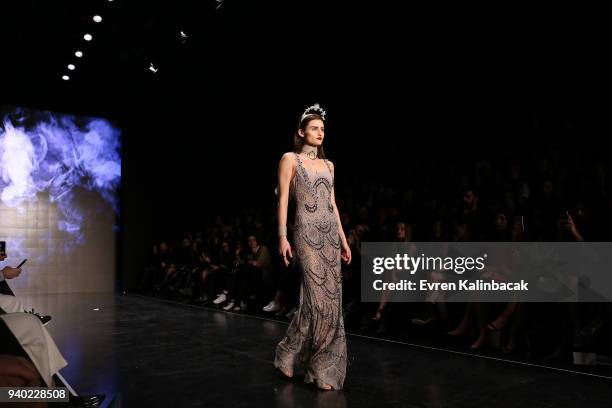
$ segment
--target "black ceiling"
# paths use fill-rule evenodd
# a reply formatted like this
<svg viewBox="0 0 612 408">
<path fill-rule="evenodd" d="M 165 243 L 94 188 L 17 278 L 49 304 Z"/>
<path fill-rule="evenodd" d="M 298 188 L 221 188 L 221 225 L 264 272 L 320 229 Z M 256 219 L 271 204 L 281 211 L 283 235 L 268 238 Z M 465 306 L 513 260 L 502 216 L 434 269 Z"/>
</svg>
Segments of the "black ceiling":
<svg viewBox="0 0 612 408">
<path fill-rule="evenodd" d="M 377 117 L 403 118 L 406 112 L 430 115 L 498 111 L 502 109 L 528 109 L 562 103 L 577 109 L 608 94 L 607 53 L 597 42 L 609 37 L 607 28 L 566 9 L 563 17 L 531 10 L 455 9 L 403 9 L 387 2 L 278 1 L 154 0 L 60 0 L 56 1 L 24 0 L 2 3 L 0 14 L 2 40 L 2 99 L 4 103 L 119 118 L 139 112 L 172 112 L 174 119 L 209 111 L 230 121 L 237 115 L 249 122 L 270 111 L 291 127 L 296 112 L 314 101 L 323 101 L 342 119 L 366 110 Z M 82 49 L 86 55 L 80 60 L 74 57 L 75 49 Z M 87 31 L 95 36 L 89 44 L 82 39 Z M 94 14 L 104 17 L 100 25 L 91 21 Z M 156 74 L 147 69 L 152 61 L 159 70 Z M 73 73 L 65 68 L 70 62 L 78 65 Z M 62 81 L 62 74 L 71 74 L 71 81 Z M 181 29 L 190 37 L 181 42 Z"/>
<path fill-rule="evenodd" d="M 534 135 L 548 134 L 548 140 L 574 149 L 582 140 L 567 129 L 569 121 L 595 138 L 610 131 L 610 122 L 609 25 L 594 21 L 595 10 L 585 17 L 570 8 L 560 18 L 550 9 L 542 13 L 531 9 L 497 10 L 461 5 L 452 10 L 436 3 L 430 10 L 400 8 L 400 2 L 377 2 L 225 0 L 221 5 L 215 0 L 80 0 L 4 0 L 0 6 L 1 69 L 0 103 L 105 117 L 118 121 L 124 133 L 125 190 L 164 214 L 167 203 L 159 201 L 158 189 L 167 197 L 183 197 L 185 190 L 205 196 L 212 191 L 224 191 L 219 201 L 191 201 L 195 207 L 239 201 L 248 188 L 254 195 L 272 191 L 279 155 L 289 148 L 296 119 L 304 107 L 318 101 L 324 104 L 329 114 L 326 150 L 341 168 L 357 174 L 355 160 L 378 161 L 383 166 L 363 169 L 366 174 L 386 175 L 384 167 L 395 169 L 405 160 L 428 160 L 431 151 L 470 152 L 469 146 L 480 146 L 482 151 L 494 152 L 498 145 L 524 153 L 533 149 Z M 82 39 L 87 31 L 95 37 L 89 44 Z M 79 60 L 73 56 L 78 47 L 86 54 Z M 91 20 L 96 13 L 104 18 L 99 25 Z M 65 68 L 70 62 L 78 65 L 72 74 Z M 156 74 L 147 69 L 152 61 L 159 70 Z M 190 37 L 181 42 L 181 29 Z M 176 211 L 188 218 L 191 211 Z M 174 200 L 175 207 L 189 201 Z M 68 72 L 70 81 L 60 79 Z M 432 150 L 417 149 L 427 144 Z M 539 125 L 538 133 L 528 130 Z"/>
</svg>

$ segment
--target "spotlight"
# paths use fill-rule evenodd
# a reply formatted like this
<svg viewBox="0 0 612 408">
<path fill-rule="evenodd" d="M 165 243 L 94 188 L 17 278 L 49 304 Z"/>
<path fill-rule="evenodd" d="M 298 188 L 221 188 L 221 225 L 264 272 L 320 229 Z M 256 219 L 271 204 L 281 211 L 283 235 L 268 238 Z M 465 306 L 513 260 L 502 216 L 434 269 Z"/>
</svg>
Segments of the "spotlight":
<svg viewBox="0 0 612 408">
<path fill-rule="evenodd" d="M 73 64 L 68 64 L 67 67 L 69 70 L 75 70 L 75 65 Z"/>
<path fill-rule="evenodd" d="M 75 52 L 75 55 L 77 58 L 81 58 L 83 56 L 83 52 L 78 50 L 78 51 Z"/>
<path fill-rule="evenodd" d="M 93 38 L 94 37 L 90 34 L 85 34 L 83 38 L 86 40 L 84 41 L 91 41 Z"/>
<path fill-rule="evenodd" d="M 148 69 L 154 73 L 157 73 L 158 71 L 158 67 L 157 69 L 151 61 L 149 68 Z"/>
<path fill-rule="evenodd" d="M 183 45 L 187 40 L 189 37 L 185 32 L 181 30 L 179 34 L 180 40 L 180 41 Z"/>
<path fill-rule="evenodd" d="M 97 15 L 93 16 L 93 21 L 97 23 L 103 22 L 102 21 L 102 17 L 100 15 Z"/>
<path fill-rule="evenodd" d="M 216 0 L 217 4 L 216 9 L 217 10 L 223 5 L 223 1 L 225 0 Z"/>
<path fill-rule="evenodd" d="M 63 75 L 62 78 L 64 81 L 67 81 L 71 78 L 67 75 Z"/>
</svg>

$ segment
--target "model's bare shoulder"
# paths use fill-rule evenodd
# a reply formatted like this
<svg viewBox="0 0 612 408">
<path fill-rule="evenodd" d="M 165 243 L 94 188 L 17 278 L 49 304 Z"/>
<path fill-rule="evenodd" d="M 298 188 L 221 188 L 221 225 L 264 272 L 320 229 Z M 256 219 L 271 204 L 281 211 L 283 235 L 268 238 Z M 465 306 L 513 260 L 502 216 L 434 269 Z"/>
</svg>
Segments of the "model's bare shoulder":
<svg viewBox="0 0 612 408">
<path fill-rule="evenodd" d="M 295 170 L 296 166 L 295 159 L 292 152 L 288 152 L 283 154 L 279 162 L 279 171 L 283 172 L 287 172 L 293 174 Z"/>
<path fill-rule="evenodd" d="M 289 162 L 292 166 L 295 164 L 295 160 L 294 153 L 292 152 L 287 152 L 283 154 L 280 161 L 280 165 L 283 166 L 283 165 L 288 166 L 289 164 Z"/>
<path fill-rule="evenodd" d="M 293 160 L 295 154 L 296 153 L 288 151 L 290 152 L 286 152 L 282 155 L 281 160 L 286 160 L 290 159 Z"/>
</svg>

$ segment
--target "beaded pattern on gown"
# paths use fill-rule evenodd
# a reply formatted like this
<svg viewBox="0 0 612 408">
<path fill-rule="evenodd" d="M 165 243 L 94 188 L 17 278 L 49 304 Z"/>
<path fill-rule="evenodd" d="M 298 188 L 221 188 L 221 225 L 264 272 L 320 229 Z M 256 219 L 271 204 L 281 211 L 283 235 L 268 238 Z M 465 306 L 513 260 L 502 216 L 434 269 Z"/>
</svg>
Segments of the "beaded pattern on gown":
<svg viewBox="0 0 612 408">
<path fill-rule="evenodd" d="M 331 199 L 331 195 L 334 181 L 330 164 L 325 160 L 329 173 L 323 175 L 304 167 L 298 154 L 294 153 L 297 164 L 296 173 L 292 180 L 290 189 L 292 196 L 296 201 L 296 208 L 293 252 L 297 259 L 301 277 L 298 309 L 290 323 L 285 336 L 277 345 L 274 366 L 292 372 L 295 366 L 305 370 L 305 382 L 310 383 L 316 381 L 322 384 L 330 384 L 335 390 L 342 389 L 346 373 L 347 357 L 345 333 L 342 310 L 341 241 Z"/>
</svg>

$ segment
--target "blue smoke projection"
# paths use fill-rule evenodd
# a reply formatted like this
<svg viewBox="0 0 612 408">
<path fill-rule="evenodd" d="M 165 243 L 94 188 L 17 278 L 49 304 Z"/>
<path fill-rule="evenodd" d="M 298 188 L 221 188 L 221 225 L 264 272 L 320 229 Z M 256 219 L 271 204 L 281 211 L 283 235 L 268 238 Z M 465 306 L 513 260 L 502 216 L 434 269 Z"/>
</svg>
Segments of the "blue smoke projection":
<svg viewBox="0 0 612 408">
<path fill-rule="evenodd" d="M 22 274 L 9 282 L 13 288 L 30 293 L 94 292 L 112 290 L 114 283 L 116 222 L 119 211 L 118 193 L 121 179 L 121 132 L 109 120 L 18 108 L 14 109 L 2 108 L 0 114 L 0 239 L 6 242 L 8 258 L 0 267 L 19 264 L 22 259 L 29 258 Z"/>
</svg>

